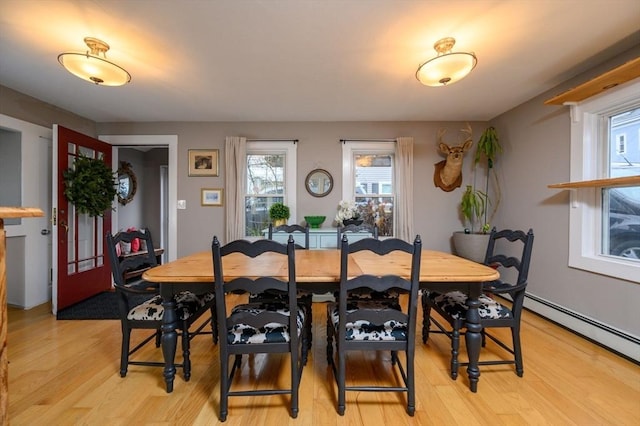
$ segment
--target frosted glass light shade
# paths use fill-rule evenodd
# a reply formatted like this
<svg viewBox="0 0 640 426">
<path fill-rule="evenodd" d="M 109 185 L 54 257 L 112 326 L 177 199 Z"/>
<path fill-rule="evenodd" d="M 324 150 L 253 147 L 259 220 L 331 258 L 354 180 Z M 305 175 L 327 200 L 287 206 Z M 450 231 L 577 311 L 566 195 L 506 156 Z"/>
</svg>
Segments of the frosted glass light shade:
<svg viewBox="0 0 640 426">
<path fill-rule="evenodd" d="M 422 84 L 430 86 L 440 86 L 452 84 L 460 80 L 469 74 L 473 70 L 477 63 L 477 58 L 473 53 L 465 52 L 450 52 L 456 41 L 452 38 L 444 38 L 435 43 L 434 48 L 439 55 L 431 59 L 420 65 L 416 73 L 416 77 Z"/>
<path fill-rule="evenodd" d="M 61 65 L 71 73 L 84 80 L 96 84 L 110 86 L 118 86 L 123 85 L 131 81 L 131 76 L 126 70 L 102 57 L 98 56 L 101 52 L 104 56 L 109 47 L 107 44 L 99 40 L 88 37 L 84 39 L 90 50 L 85 53 L 75 52 L 71 52 L 63 53 L 58 56 L 58 60 Z"/>
</svg>

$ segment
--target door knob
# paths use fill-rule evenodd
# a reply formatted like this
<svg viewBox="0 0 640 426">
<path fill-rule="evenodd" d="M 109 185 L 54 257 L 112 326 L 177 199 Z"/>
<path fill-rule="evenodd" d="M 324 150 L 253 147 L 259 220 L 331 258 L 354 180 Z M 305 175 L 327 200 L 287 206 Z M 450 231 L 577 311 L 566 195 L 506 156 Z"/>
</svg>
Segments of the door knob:
<svg viewBox="0 0 640 426">
<path fill-rule="evenodd" d="M 48 229 L 42 229 L 41 231 L 41 235 L 48 235 L 52 232 Z"/>
</svg>

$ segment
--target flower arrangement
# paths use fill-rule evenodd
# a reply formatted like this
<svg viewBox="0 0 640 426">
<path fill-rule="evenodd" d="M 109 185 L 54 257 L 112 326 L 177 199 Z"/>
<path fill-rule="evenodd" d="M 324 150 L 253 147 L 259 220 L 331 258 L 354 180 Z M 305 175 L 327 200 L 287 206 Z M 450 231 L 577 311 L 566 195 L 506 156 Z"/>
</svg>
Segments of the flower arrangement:
<svg viewBox="0 0 640 426">
<path fill-rule="evenodd" d="M 359 219 L 360 215 L 354 202 L 345 200 L 341 200 L 338 206 L 338 213 L 336 214 L 335 221 L 342 224 L 346 220 L 355 220 Z"/>
</svg>

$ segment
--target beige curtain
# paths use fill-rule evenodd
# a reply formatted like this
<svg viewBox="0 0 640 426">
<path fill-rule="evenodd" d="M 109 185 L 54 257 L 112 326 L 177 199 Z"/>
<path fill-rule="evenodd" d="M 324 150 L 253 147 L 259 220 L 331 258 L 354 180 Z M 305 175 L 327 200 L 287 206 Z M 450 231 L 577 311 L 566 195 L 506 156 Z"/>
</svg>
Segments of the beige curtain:
<svg viewBox="0 0 640 426">
<path fill-rule="evenodd" d="M 412 242 L 415 237 L 414 233 L 413 210 L 414 201 L 413 200 L 413 137 L 400 137 L 396 139 L 396 163 L 395 174 L 397 201 L 397 208 L 395 209 L 397 229 L 397 237 L 406 241 Z"/>
<path fill-rule="evenodd" d="M 225 138 L 225 200 L 226 242 L 233 241 L 244 237 L 244 231 L 242 227 L 244 223 L 244 200 L 246 180 L 246 138 L 234 136 Z"/>
</svg>

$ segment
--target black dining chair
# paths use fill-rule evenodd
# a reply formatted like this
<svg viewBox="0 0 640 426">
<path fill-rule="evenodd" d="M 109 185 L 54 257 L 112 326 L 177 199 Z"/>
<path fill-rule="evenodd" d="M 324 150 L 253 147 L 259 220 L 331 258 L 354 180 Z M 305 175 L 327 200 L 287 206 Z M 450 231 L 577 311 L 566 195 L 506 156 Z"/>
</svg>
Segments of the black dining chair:
<svg viewBox="0 0 640 426">
<path fill-rule="evenodd" d="M 413 244 L 394 238 L 383 240 L 371 238 L 363 239 L 350 244 L 346 236 L 341 240 L 340 267 L 340 288 L 337 303 L 330 303 L 327 308 L 327 360 L 332 369 L 338 388 L 337 412 L 343 416 L 345 411 L 346 391 L 365 392 L 405 392 L 407 396 L 407 413 L 413 417 L 415 410 L 415 382 L 414 361 L 416 322 L 422 241 L 418 235 Z M 354 351 L 391 351 L 390 367 L 398 366 L 399 375 L 394 375 L 396 381 L 401 382 L 394 385 L 373 384 L 369 385 L 347 385 L 346 380 L 349 363 L 348 354 Z M 411 270 L 409 278 L 394 275 L 376 276 L 363 274 L 354 276 L 355 272 L 348 270 L 349 259 L 354 253 L 366 251 L 380 255 L 380 261 L 385 262 L 385 255 L 396 251 L 403 252 L 411 256 Z M 349 298 L 350 292 L 357 289 L 366 289 L 370 291 L 385 292 L 391 290 L 409 295 L 405 307 L 395 299 L 369 299 L 353 300 Z M 398 352 L 405 352 L 406 358 L 404 367 L 398 356 Z"/>
<path fill-rule="evenodd" d="M 520 335 L 520 325 L 534 237 L 532 229 L 526 233 L 519 230 L 514 231 L 509 229 L 498 231 L 494 228 L 491 232 L 485 257 L 484 264 L 499 269 L 501 276 L 513 271 L 516 279 L 514 283 L 498 280 L 486 283 L 479 298 L 480 305 L 478 311 L 482 328 L 482 346 L 486 346 L 486 336 L 513 356 L 509 359 L 485 360 L 479 361 L 477 365 L 515 364 L 516 375 L 523 377 L 523 365 Z M 423 326 L 422 331 L 423 343 L 427 342 L 430 333 L 446 334 L 451 340 L 451 377 L 455 380 L 458 375 L 459 366 L 467 366 L 468 362 L 459 363 L 458 359 L 461 331 L 466 324 L 467 303 L 467 295 L 459 291 L 443 293 L 429 291 L 422 294 L 423 317 Z M 511 345 L 506 343 L 487 331 L 488 328 L 498 328 L 507 326 L 511 331 Z M 434 309 L 448 324 L 447 328 L 430 313 Z M 499 302 L 495 296 L 502 296 Z M 431 329 L 430 324 L 434 325 L 436 329 Z M 503 297 L 508 295 L 510 300 Z"/>
<path fill-rule="evenodd" d="M 159 293 L 159 284 L 142 280 L 142 272 L 158 265 L 150 230 L 144 229 L 118 232 L 114 235 L 106 233 L 107 249 L 117 296 L 122 335 L 120 372 L 121 378 L 126 376 L 129 365 L 156 366 L 165 367 L 163 362 L 132 360 L 131 356 L 154 338 L 156 347 L 160 347 L 161 330 L 164 311 L 162 304 L 163 300 Z M 191 374 L 190 351 L 190 342 L 196 335 L 205 334 L 213 335 L 213 343 L 217 342 L 215 302 L 214 294 L 210 292 L 198 295 L 184 290 L 175 296 L 179 327 L 178 331 L 182 340 L 183 364 L 176 364 L 183 368 L 184 377 L 187 382 Z M 130 349 L 131 334 L 134 329 L 151 329 L 155 332 L 144 339 L 132 349 Z M 122 252 L 122 246 L 130 247 L 139 243 L 143 247 L 142 251 L 132 254 Z M 211 312 L 211 320 L 204 322 L 194 330 L 189 329 L 206 312 Z M 211 324 L 211 332 L 203 331 L 207 323 Z"/>
<path fill-rule="evenodd" d="M 290 417 L 297 418 L 299 407 L 299 386 L 305 358 L 305 347 L 303 343 L 304 325 L 308 314 L 304 304 L 298 303 L 295 275 L 295 251 L 293 237 L 290 236 L 287 245 L 266 239 L 251 242 L 244 240 L 235 240 L 221 247 L 219 240 L 214 236 L 212 244 L 213 265 L 218 316 L 220 380 L 220 397 L 219 420 L 225 422 L 228 414 L 228 398 L 232 396 L 250 396 L 290 394 Z M 276 353 L 288 354 L 291 381 L 288 388 L 265 387 L 243 390 L 231 390 L 236 372 L 240 372 L 243 354 L 260 354 L 270 354 Z M 286 257 L 287 279 L 275 277 L 240 277 L 225 282 L 223 264 L 224 257 L 237 252 L 245 257 L 247 262 L 259 264 L 265 254 L 274 254 Z M 225 294 L 243 292 L 254 293 L 269 292 L 287 295 L 284 301 L 268 300 L 228 306 Z M 229 359 L 233 355 L 235 357 L 229 370 Z"/>
<path fill-rule="evenodd" d="M 273 226 L 270 222 L 268 229 L 268 239 L 272 241 L 277 234 L 291 235 L 294 239 L 295 249 L 309 249 L 310 239 L 310 225 L 303 226 L 298 224 Z M 299 302 L 304 303 L 308 313 L 305 324 L 304 343 L 307 348 L 307 354 L 310 350 L 312 345 L 312 313 L 313 293 L 298 289 L 298 296 Z M 286 299 L 286 295 L 269 295 L 263 293 L 256 295 L 250 295 L 249 301 L 268 300 L 264 298 Z M 304 245 L 300 244 L 301 240 L 304 240 Z M 306 363 L 307 359 L 306 355 L 303 361 Z"/>
</svg>

